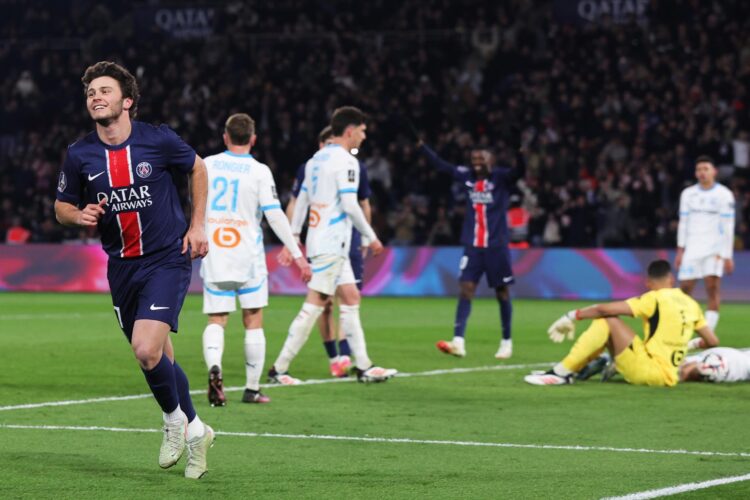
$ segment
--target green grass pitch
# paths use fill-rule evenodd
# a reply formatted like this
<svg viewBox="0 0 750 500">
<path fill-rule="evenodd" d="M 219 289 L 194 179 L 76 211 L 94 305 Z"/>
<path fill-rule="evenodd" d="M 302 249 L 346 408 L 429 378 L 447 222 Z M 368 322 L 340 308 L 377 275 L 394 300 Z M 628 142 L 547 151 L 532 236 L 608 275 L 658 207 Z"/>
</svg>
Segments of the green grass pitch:
<svg viewBox="0 0 750 500">
<path fill-rule="evenodd" d="M 559 360 L 571 344 L 551 344 L 545 333 L 547 325 L 578 302 L 514 301 L 514 357 L 503 363 L 493 358 L 499 339 L 499 312 L 494 300 L 476 300 L 467 331 L 467 358 L 457 359 L 438 352 L 433 343 L 452 334 L 455 299 L 364 298 L 361 315 L 373 361 L 416 376 L 397 378 L 384 384 L 331 383 L 264 389 L 273 401 L 268 405 L 242 405 L 240 391 L 229 392 L 226 408 L 209 408 L 205 397 L 206 371 L 202 358 L 201 334 L 205 325 L 200 296 L 189 296 L 180 319 L 180 333 L 173 338 L 177 356 L 199 394 L 193 397 L 200 416 L 221 433 L 209 455 L 209 474 L 198 482 L 183 478 L 184 458 L 171 470 L 161 471 L 156 463 L 161 436 L 159 432 L 114 432 L 108 428 L 158 430 L 162 416 L 152 397 L 10 410 L 14 405 L 144 394 L 149 390 L 116 323 L 108 295 L 0 294 L 0 498 L 396 498 L 600 498 L 750 473 L 750 384 L 684 384 L 672 389 L 633 387 L 621 381 L 602 384 L 595 380 L 564 387 L 534 387 L 523 383 L 522 376 L 540 364 Z M 279 351 L 288 326 L 303 300 L 299 297 L 273 297 L 265 313 L 267 369 Z M 726 303 L 718 331 L 724 346 L 749 347 L 750 306 Z M 227 330 L 224 363 L 225 386 L 244 385 L 243 335 L 238 314 L 232 316 Z M 327 361 L 316 330 L 290 372 L 303 379 L 327 379 Z M 684 494 L 683 498 L 750 498 L 750 480 Z M 101 430 L 44 429 L 39 426 L 107 427 Z M 512 365 L 507 369 L 482 369 L 457 373 L 452 369 Z M 725 453 L 682 455 L 675 450 Z"/>
</svg>

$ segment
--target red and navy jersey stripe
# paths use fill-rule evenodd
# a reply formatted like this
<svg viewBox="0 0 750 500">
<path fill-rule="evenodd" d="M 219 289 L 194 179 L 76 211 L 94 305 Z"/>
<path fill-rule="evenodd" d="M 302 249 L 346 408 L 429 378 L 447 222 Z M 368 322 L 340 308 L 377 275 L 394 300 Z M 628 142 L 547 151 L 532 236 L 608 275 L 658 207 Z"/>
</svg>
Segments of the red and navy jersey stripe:
<svg viewBox="0 0 750 500">
<path fill-rule="evenodd" d="M 514 168 L 504 167 L 493 167 L 487 178 L 478 179 L 472 167 L 462 166 L 456 166 L 443 160 L 431 149 L 423 144 L 421 151 L 430 163 L 439 170 L 451 175 L 460 186 L 466 198 L 467 205 L 461 235 L 461 244 L 467 247 L 487 248 L 492 247 L 503 247 L 508 245 L 510 240 L 506 214 L 508 210 L 510 191 L 516 180 L 525 174 L 525 164 L 520 163 L 519 167 Z"/>
<path fill-rule="evenodd" d="M 104 144 L 94 132 L 69 147 L 58 185 L 57 200 L 80 206 L 99 202 L 106 197 L 105 213 L 98 225 L 103 247 L 110 257 L 127 259 L 150 254 L 177 243 L 188 229 L 175 181 L 176 176 L 191 172 L 195 161 L 195 152 L 170 129 L 163 125 L 159 127 L 133 121 L 130 137 L 122 144 L 115 146 Z"/>
</svg>

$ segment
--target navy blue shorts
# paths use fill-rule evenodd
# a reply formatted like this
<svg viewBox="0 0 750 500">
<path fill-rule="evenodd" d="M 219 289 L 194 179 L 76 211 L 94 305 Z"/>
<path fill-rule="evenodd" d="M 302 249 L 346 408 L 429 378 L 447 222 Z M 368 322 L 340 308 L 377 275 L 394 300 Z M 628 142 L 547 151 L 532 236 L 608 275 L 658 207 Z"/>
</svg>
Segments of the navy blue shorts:
<svg viewBox="0 0 750 500">
<path fill-rule="evenodd" d="M 514 283 L 514 279 L 512 271 L 510 253 L 508 247 L 483 248 L 469 247 L 465 247 L 464 254 L 461 259 L 459 267 L 460 271 L 460 281 L 466 281 L 478 283 L 484 273 L 486 274 L 488 285 L 492 288 L 496 288 Z"/>
<path fill-rule="evenodd" d="M 146 256 L 128 259 L 109 258 L 107 275 L 111 292 L 113 305 L 118 322 L 129 342 L 131 341 L 135 321 L 141 319 L 157 320 L 168 324 L 172 332 L 177 332 L 179 315 L 191 280 L 192 267 L 189 250 L 185 255 L 181 254 L 181 242 Z"/>
</svg>

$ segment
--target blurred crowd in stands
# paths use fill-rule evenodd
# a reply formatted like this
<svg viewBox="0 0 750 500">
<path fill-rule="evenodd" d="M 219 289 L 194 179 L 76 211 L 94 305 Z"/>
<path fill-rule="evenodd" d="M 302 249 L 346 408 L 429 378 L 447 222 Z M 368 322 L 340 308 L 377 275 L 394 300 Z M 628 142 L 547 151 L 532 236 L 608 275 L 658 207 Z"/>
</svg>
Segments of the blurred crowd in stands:
<svg viewBox="0 0 750 500">
<path fill-rule="evenodd" d="M 32 6 L 17 0 L 1 0 L 4 14 L 0 21 L 0 91 L 4 99 L 0 121 L 0 242 L 51 242 L 88 239 L 95 235 L 57 225 L 52 207 L 58 172 L 67 146 L 93 128 L 85 110 L 80 78 L 87 65 L 103 59 L 120 61 L 137 76 L 142 93 L 137 119 L 170 124 L 202 157 L 222 151 L 221 132 L 227 115 L 248 111 L 256 120 L 258 139 L 253 155 L 271 167 L 285 202 L 296 170 L 316 149 L 316 137 L 337 105 L 355 104 L 370 114 L 368 137 L 359 156 L 366 165 L 373 190 L 373 225 L 384 241 L 394 245 L 456 245 L 465 204 L 450 178 L 431 170 L 402 129 L 403 116 L 410 117 L 429 144 L 447 160 L 464 164 L 473 145 L 491 146 L 499 164 L 514 163 L 514 128 L 520 129 L 528 171 L 511 200 L 523 225 L 515 233 L 533 246 L 675 247 L 679 191 L 693 182 L 694 158 L 709 153 L 720 168 L 720 180 L 734 191 L 737 203 L 737 248 L 750 248 L 750 3 L 741 1 L 651 0 L 642 19 L 616 23 L 606 16 L 586 25 L 575 26 L 557 21 L 552 2 L 511 1 L 385 0 L 355 3 L 288 0 L 251 3 L 236 1 L 213 2 L 210 11 L 175 11 L 175 2 L 103 3 L 87 0 L 64 0 Z M 191 22 L 205 31 L 186 35 L 168 31 Z M 173 9 L 169 15 L 153 16 L 162 4 Z"/>
</svg>

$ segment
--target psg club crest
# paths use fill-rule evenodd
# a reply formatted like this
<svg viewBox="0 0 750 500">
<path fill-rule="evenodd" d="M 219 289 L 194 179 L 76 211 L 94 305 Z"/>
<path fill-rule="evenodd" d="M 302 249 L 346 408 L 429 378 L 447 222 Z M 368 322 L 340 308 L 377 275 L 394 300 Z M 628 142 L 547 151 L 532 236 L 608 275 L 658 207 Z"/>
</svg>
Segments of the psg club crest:
<svg viewBox="0 0 750 500">
<path fill-rule="evenodd" d="M 58 191 L 63 192 L 64 192 L 67 186 L 67 181 L 66 176 L 64 172 L 61 172 L 60 175 L 58 185 Z"/>
<path fill-rule="evenodd" d="M 152 172 L 152 167 L 150 163 L 146 162 L 140 162 L 136 167 L 136 172 L 139 177 L 144 179 L 150 176 Z"/>
</svg>

